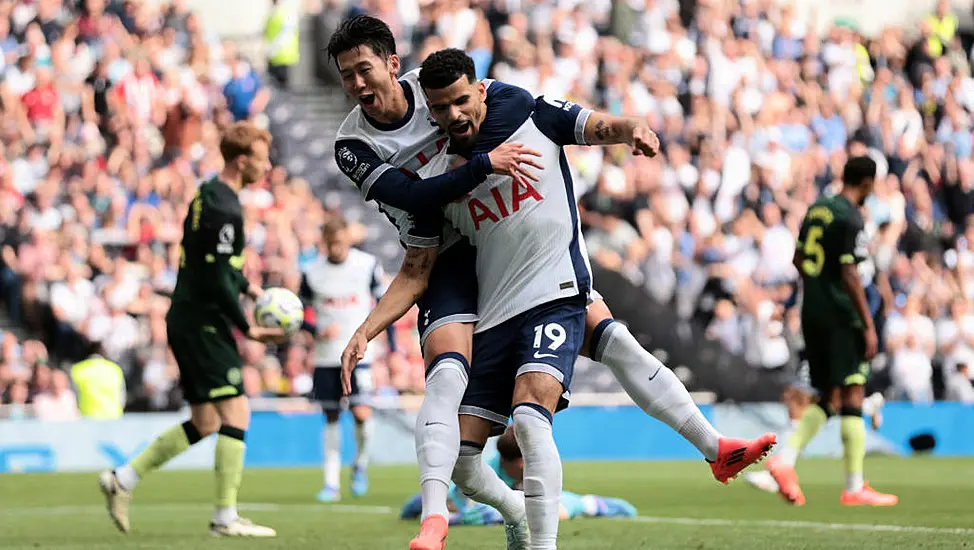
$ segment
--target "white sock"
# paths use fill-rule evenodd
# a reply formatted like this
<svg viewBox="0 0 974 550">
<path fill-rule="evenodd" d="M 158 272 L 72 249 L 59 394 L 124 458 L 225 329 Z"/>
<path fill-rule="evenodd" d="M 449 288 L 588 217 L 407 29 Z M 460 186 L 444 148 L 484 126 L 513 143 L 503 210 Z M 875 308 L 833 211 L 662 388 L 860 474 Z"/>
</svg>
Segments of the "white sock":
<svg viewBox="0 0 974 550">
<path fill-rule="evenodd" d="M 341 433 L 340 422 L 335 422 L 327 422 L 324 431 L 324 440 L 323 444 L 324 452 L 324 485 L 329 488 L 340 489 L 341 453 Z"/>
<path fill-rule="evenodd" d="M 212 522 L 220 525 L 229 525 L 238 519 L 238 514 L 237 509 L 234 505 L 233 507 L 215 507 Z"/>
<path fill-rule="evenodd" d="M 114 474 L 120 486 L 126 491 L 132 492 L 140 480 L 140 478 L 130 464 L 126 464 L 114 470 Z"/>
<path fill-rule="evenodd" d="M 646 413 L 669 426 L 690 442 L 710 461 L 717 460 L 720 434 L 710 423 L 696 405 L 686 388 L 675 374 L 641 346 L 624 325 L 613 321 L 604 331 L 596 345 L 592 359 L 605 364 L 637 405 Z"/>
<path fill-rule="evenodd" d="M 512 413 L 516 437 L 524 459 L 524 476 L 523 481 L 526 514 L 531 537 L 530 550 L 552 550 L 556 548 L 559 522 L 560 502 L 562 487 L 562 466 L 559 454 L 554 440 L 550 414 L 539 406 L 528 404 L 516 404 Z"/>
<path fill-rule="evenodd" d="M 374 428 L 374 423 L 370 415 L 363 423 L 356 423 L 356 431 L 355 431 L 357 446 L 357 453 L 355 461 L 356 468 L 364 469 L 368 467 L 369 457 L 369 447 Z"/>
<path fill-rule="evenodd" d="M 864 477 L 862 473 L 857 474 L 846 474 L 846 484 L 845 489 L 850 492 L 857 492 L 861 491 L 864 487 Z"/>
<path fill-rule="evenodd" d="M 798 450 L 786 444 L 781 447 L 779 451 L 775 455 L 777 460 L 781 463 L 790 467 L 794 467 L 797 461 L 798 455 Z"/>
<path fill-rule="evenodd" d="M 433 362 L 426 380 L 426 389 L 423 402 L 417 417 L 415 440 L 422 492 L 423 520 L 432 515 L 440 515 L 448 519 L 447 492 L 460 448 L 460 434 L 458 418 L 458 409 L 468 381 L 467 372 L 469 368 L 467 361 L 458 352 L 439 355 Z"/>
<path fill-rule="evenodd" d="M 503 516 L 505 523 L 515 525 L 521 522 L 525 516 L 525 504 L 523 492 L 513 490 L 507 484 L 503 482 L 495 471 L 482 460 L 482 448 L 473 443 L 462 442 L 457 462 L 453 472 L 453 480 L 464 494 L 475 501 L 495 508 Z"/>
</svg>

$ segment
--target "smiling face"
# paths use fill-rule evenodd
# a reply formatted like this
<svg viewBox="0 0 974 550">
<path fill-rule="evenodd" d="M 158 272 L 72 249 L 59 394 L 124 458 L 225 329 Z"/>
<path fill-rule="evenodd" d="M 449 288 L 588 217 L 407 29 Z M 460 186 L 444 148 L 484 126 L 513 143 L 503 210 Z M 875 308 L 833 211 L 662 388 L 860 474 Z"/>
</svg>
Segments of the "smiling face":
<svg viewBox="0 0 974 550">
<path fill-rule="evenodd" d="M 336 57 L 343 89 L 370 117 L 382 121 L 390 121 L 395 118 L 394 108 L 400 103 L 396 101 L 397 95 L 402 93 L 397 78 L 400 67 L 400 61 L 397 55 L 391 54 L 384 58 L 378 54 L 368 45 L 361 45 L 339 53 Z"/>
<path fill-rule="evenodd" d="M 463 75 L 447 87 L 439 89 L 425 88 L 430 113 L 440 128 L 448 132 L 454 142 L 466 147 L 471 146 L 476 140 L 485 115 L 486 107 L 486 88 L 482 82 Z"/>
</svg>

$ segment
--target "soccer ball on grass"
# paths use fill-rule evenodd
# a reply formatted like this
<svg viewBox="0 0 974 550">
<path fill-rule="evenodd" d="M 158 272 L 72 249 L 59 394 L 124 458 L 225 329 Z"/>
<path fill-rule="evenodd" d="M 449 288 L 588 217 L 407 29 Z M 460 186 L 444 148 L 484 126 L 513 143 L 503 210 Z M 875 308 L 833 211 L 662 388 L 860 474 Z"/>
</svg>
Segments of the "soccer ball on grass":
<svg viewBox="0 0 974 550">
<path fill-rule="evenodd" d="M 255 305 L 255 319 L 260 326 L 268 328 L 282 328 L 287 336 L 292 336 L 301 328 L 304 317 L 303 305 L 299 297 L 289 290 L 282 288 L 270 288 L 265 290 Z"/>
</svg>

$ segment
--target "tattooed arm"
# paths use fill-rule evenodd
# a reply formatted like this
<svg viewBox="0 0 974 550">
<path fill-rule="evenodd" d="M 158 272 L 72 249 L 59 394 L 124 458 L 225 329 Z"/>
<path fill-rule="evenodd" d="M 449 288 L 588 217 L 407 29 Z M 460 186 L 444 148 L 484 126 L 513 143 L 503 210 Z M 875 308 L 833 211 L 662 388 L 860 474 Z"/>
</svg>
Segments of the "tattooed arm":
<svg viewBox="0 0 974 550">
<path fill-rule="evenodd" d="M 359 328 L 357 332 L 362 333 L 369 342 L 383 332 L 405 314 L 423 294 L 427 288 L 429 277 L 437 256 L 438 247 L 418 248 L 409 247 L 407 251 L 400 271 L 395 277 L 386 291 L 364 323 Z"/>
<path fill-rule="evenodd" d="M 408 248 L 400 271 L 393 280 L 389 287 L 367 319 L 354 333 L 342 354 L 341 380 L 344 394 L 348 396 L 351 392 L 351 374 L 355 367 L 364 359 L 369 342 L 383 332 L 406 313 L 424 293 L 427 287 L 430 274 L 438 253 L 438 247 L 434 246 L 426 248 L 412 247 Z"/>
<path fill-rule="evenodd" d="M 659 139 L 644 119 L 636 117 L 620 117 L 597 111 L 593 111 L 588 117 L 584 129 L 584 140 L 587 145 L 608 145 L 625 144 L 633 147 L 634 154 L 652 157 L 656 155 L 659 149 Z"/>
</svg>

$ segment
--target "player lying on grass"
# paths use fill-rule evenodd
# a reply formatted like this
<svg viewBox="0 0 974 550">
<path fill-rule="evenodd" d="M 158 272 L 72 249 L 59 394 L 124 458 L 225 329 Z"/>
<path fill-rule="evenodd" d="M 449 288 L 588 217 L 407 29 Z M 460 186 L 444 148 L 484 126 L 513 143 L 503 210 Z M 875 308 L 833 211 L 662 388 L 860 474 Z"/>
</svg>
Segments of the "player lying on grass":
<svg viewBox="0 0 974 550">
<path fill-rule="evenodd" d="M 366 200 L 375 200 L 399 230 L 404 244 L 409 246 L 403 266 L 390 288 L 404 287 L 416 297 L 399 305 L 407 309 L 417 298 L 420 311 L 420 332 L 427 369 L 426 394 L 417 421 L 416 442 L 424 504 L 423 518 L 433 515 L 446 516 L 446 494 L 460 445 L 456 415 L 466 385 L 471 353 L 473 326 L 478 318 L 473 251 L 451 226 L 443 227 L 444 241 L 435 264 L 428 262 L 418 241 L 408 235 L 413 223 L 409 213 L 461 199 L 491 173 L 509 175 L 523 182 L 533 180 L 526 167 L 538 167 L 533 151 L 512 143 L 503 144 L 486 153 L 475 154 L 465 166 L 421 181 L 415 173 L 446 145 L 447 135 L 429 122 L 431 116 L 415 70 L 398 79 L 399 63 L 391 30 L 379 19 L 363 16 L 345 21 L 331 39 L 327 50 L 340 69 L 343 88 L 357 104 L 342 125 L 336 143 L 336 161 L 343 172 L 360 188 Z M 672 427 L 695 446 L 710 464 L 716 478 L 725 483 L 745 466 L 731 459 L 745 449 L 745 463 L 751 464 L 771 442 L 767 437 L 751 442 L 722 437 L 703 416 L 678 378 L 642 347 L 621 323 L 616 323 L 604 302 L 596 295 L 586 317 L 584 354 L 606 364 L 638 406 L 650 415 Z M 595 119 L 584 130 L 586 142 L 631 144 L 638 151 L 656 139 L 641 120 L 613 117 Z M 362 325 L 350 352 L 364 352 L 366 341 L 375 337 L 378 323 Z M 476 456 L 461 459 L 465 470 L 478 469 Z M 523 507 L 510 510 L 509 520 L 516 523 L 523 518 Z"/>
<path fill-rule="evenodd" d="M 544 429 L 536 448 L 523 445 L 528 478 L 540 480 L 537 502 L 528 501 L 526 507 L 531 528 L 532 547 L 553 547 L 557 529 L 557 502 L 559 469 L 549 423 L 560 393 L 568 388 L 574 359 L 572 350 L 581 346 L 576 314 L 585 317 L 584 305 L 577 312 L 574 293 L 587 294 L 591 279 L 562 147 L 569 144 L 600 144 L 629 143 L 642 153 L 655 153 L 655 137 L 643 122 L 595 113 L 568 103 L 531 97 L 526 91 L 497 82 L 481 83 L 474 78 L 471 60 L 460 51 L 446 50 L 427 58 L 420 75 L 433 118 L 451 134 L 451 151 L 470 159 L 506 141 L 522 141 L 543 153 L 539 181 L 520 185 L 495 175 L 465 198 L 442 209 L 446 218 L 477 246 L 476 275 L 479 287 L 479 320 L 474 337 L 474 364 L 460 410 L 463 443 L 453 480 L 477 500 L 492 498 L 461 479 L 494 484 L 496 476 L 483 474 L 479 448 L 490 434 L 490 422 L 505 426 L 513 403 L 504 368 L 519 367 L 513 389 L 514 416 L 519 438 L 524 430 Z M 420 284 L 411 292 L 393 293 L 394 284 L 363 327 L 370 337 L 401 315 L 425 288 L 423 278 L 411 277 Z M 713 469 L 720 473 L 759 459 L 775 439 L 772 433 L 755 443 L 734 439 L 736 455 Z M 422 528 L 420 539 L 445 535 L 446 520 L 445 515 Z M 437 155 L 420 174 L 445 170 L 451 155 Z M 366 348 L 365 335 L 360 342 L 350 342 L 346 366 Z M 664 371 L 673 374 L 653 359 L 657 368 L 645 374 L 644 387 Z M 531 475 L 532 463 L 551 466 L 550 471 L 539 472 L 547 481 Z M 685 413 L 700 415 L 683 386 L 676 381 L 692 410 Z M 610 317 L 600 322 L 594 333 L 598 334 L 613 324 Z M 525 402 L 538 406 L 536 417 L 526 410 Z M 694 428 L 710 427 L 701 416 Z M 544 520 L 531 521 L 533 507 Z M 718 446 L 722 449 L 733 440 L 721 440 Z M 435 234 L 422 236 L 436 243 Z"/>
<path fill-rule="evenodd" d="M 250 416 L 249 405 L 242 388 L 241 359 L 233 333 L 234 327 L 251 339 L 266 343 L 285 341 L 283 330 L 251 326 L 239 304 L 239 295 L 245 292 L 255 299 L 263 293 L 261 288 L 248 282 L 242 274 L 244 239 L 242 212 L 238 194 L 243 187 L 261 180 L 269 168 L 270 134 L 245 123 L 237 123 L 221 137 L 220 151 L 226 165 L 220 175 L 202 183 L 190 206 L 183 227 L 180 266 L 170 308 L 166 318 L 168 341 L 180 371 L 180 384 L 191 411 L 191 419 L 164 432 L 125 466 L 100 474 L 99 483 L 106 500 L 110 517 L 122 532 L 130 530 L 128 507 L 132 492 L 139 481 L 211 434 L 218 433 L 215 456 L 216 505 L 210 525 L 211 535 L 218 536 L 273 537 L 274 529 L 257 525 L 238 516 L 236 505 L 244 467 L 245 436 Z"/>
<path fill-rule="evenodd" d="M 871 193 L 876 175 L 876 162 L 867 156 L 851 157 L 844 166 L 842 191 L 838 195 L 820 197 L 809 209 L 802 223 L 793 263 L 800 273 L 802 284 L 801 325 L 809 368 L 810 385 L 815 389 L 817 401 L 806 409 L 798 425 L 786 444 L 768 463 L 768 470 L 778 485 L 780 494 L 791 504 L 803 505 L 805 501 L 794 466 L 800 453 L 832 415 L 839 414 L 846 481 L 840 500 L 841 505 L 893 506 L 899 501 L 896 496 L 875 491 L 864 481 L 865 429 L 862 416 L 866 382 L 870 373 L 869 362 L 877 352 L 877 336 L 857 267 L 867 256 L 867 245 L 860 208 Z M 840 404 L 837 411 L 832 403 Z"/>
<path fill-rule="evenodd" d="M 583 495 L 562 490 L 560 520 L 567 520 L 582 517 L 632 517 L 638 514 L 636 508 L 625 500 L 594 495 Z M 510 487 L 515 490 L 522 490 L 524 469 L 523 458 L 514 433 L 513 427 L 509 426 L 497 441 L 497 454 L 487 461 L 488 466 Z M 495 509 L 489 506 L 471 501 L 454 483 L 449 492 L 450 525 L 494 525 L 503 523 L 503 516 Z M 420 518 L 422 507 L 421 494 L 416 494 L 406 502 L 399 517 L 404 520 L 414 520 Z"/>
</svg>

